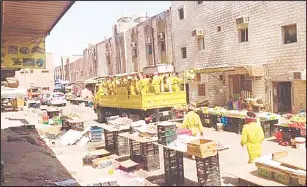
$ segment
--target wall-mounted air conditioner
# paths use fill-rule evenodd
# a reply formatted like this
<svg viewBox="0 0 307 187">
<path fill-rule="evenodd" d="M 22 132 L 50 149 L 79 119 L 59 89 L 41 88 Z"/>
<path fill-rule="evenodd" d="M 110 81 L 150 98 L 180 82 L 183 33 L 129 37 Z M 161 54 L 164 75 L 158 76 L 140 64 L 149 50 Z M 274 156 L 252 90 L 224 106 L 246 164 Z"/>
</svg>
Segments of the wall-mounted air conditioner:
<svg viewBox="0 0 307 187">
<path fill-rule="evenodd" d="M 249 22 L 249 17 L 243 16 L 241 16 L 236 19 L 236 24 L 239 25 L 244 24 L 248 24 Z"/>
<path fill-rule="evenodd" d="M 158 33 L 158 39 L 161 40 L 165 40 L 165 33 L 161 32 L 162 33 Z"/>
</svg>

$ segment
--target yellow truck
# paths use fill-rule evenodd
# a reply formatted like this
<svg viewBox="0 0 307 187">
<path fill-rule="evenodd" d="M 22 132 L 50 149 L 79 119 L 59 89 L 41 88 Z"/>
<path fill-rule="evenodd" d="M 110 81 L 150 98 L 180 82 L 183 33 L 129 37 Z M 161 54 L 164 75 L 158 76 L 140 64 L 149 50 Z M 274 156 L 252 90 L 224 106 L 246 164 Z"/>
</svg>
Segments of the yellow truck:
<svg viewBox="0 0 307 187">
<path fill-rule="evenodd" d="M 107 80 L 107 77 L 102 77 L 104 78 L 97 79 L 97 83 L 95 89 L 94 109 L 97 114 L 99 123 L 105 122 L 107 117 L 115 115 L 126 116 L 130 117 L 133 115 L 138 119 L 144 119 L 151 116 L 156 116 L 155 120 L 159 120 L 162 115 L 169 115 L 169 112 L 172 108 L 177 107 L 186 106 L 186 92 L 183 86 L 179 92 L 162 92 L 158 94 L 152 93 L 144 94 L 138 93 L 140 94 L 131 95 L 129 89 L 130 89 L 129 84 L 122 83 L 120 84 L 116 84 L 115 88 L 114 95 L 109 94 L 104 94 L 97 90 L 105 89 L 107 88 L 101 88 L 103 80 Z M 143 75 L 149 75 L 153 74 L 152 71 L 159 73 L 169 73 L 171 72 L 164 67 L 164 71 L 161 71 L 157 68 L 153 67 L 152 69 L 148 68 L 144 68 Z M 113 80 L 118 81 L 124 77 L 129 76 L 133 76 L 138 73 L 131 73 L 129 74 L 123 74 L 112 76 Z"/>
</svg>

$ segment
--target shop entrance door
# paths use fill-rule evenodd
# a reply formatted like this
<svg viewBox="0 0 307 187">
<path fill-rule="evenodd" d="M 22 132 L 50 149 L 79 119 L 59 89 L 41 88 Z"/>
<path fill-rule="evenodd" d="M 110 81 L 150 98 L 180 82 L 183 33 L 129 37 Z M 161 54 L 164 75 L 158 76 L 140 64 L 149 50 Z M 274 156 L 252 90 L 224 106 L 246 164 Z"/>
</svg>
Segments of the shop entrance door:
<svg viewBox="0 0 307 187">
<path fill-rule="evenodd" d="M 292 111 L 291 94 L 291 82 L 273 82 L 273 112 L 278 113 L 285 113 L 290 112 Z"/>
</svg>

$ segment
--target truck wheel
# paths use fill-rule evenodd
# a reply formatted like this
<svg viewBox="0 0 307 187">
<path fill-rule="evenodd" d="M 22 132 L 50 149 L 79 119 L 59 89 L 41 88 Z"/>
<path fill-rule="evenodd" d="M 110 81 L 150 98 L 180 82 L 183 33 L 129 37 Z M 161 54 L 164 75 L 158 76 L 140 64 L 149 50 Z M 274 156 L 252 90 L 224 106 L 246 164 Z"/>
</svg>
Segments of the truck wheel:
<svg viewBox="0 0 307 187">
<path fill-rule="evenodd" d="M 103 108 L 98 108 L 97 112 L 98 120 L 99 123 L 104 123 L 105 121 L 105 110 L 104 112 Z"/>
</svg>

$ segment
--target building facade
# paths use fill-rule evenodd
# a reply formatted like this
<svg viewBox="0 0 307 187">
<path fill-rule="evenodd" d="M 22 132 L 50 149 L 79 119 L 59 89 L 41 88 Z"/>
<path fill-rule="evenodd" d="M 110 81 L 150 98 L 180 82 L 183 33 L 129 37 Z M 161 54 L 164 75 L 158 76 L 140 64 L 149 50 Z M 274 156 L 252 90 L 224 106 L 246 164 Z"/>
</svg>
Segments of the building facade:
<svg viewBox="0 0 307 187">
<path fill-rule="evenodd" d="M 187 69 L 204 69 L 203 73 L 199 75 L 199 80 L 189 84 L 189 97 L 191 101 L 202 100 L 208 100 L 217 105 L 224 105 L 230 97 L 235 97 L 243 91 L 250 92 L 256 97 L 263 100 L 269 109 L 275 112 L 297 111 L 301 108 L 306 109 L 306 85 L 304 80 L 296 80 L 302 78 L 293 78 L 293 75 L 306 69 L 306 2 L 285 1 L 281 2 L 261 1 L 257 2 L 237 1 L 172 1 L 171 11 L 172 17 L 173 45 L 174 63 L 176 71 L 181 72 Z M 222 67 L 232 67 L 232 70 L 222 70 Z M 216 68 L 209 73 L 205 71 L 211 68 Z"/>
<path fill-rule="evenodd" d="M 19 81 L 19 88 L 25 89 L 29 89 L 31 87 L 35 87 L 48 88 L 49 90 L 53 90 L 54 88 L 54 66 L 53 57 L 52 53 L 46 53 L 46 69 L 22 69 L 18 71 L 15 72 L 15 76 Z"/>
</svg>

